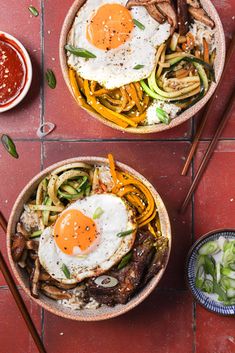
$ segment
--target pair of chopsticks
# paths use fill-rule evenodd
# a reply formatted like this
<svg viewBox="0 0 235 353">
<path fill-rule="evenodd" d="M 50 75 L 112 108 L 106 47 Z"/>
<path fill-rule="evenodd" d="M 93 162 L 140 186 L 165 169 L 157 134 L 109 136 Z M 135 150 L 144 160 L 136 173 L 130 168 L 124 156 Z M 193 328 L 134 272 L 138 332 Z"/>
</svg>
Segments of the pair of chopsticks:
<svg viewBox="0 0 235 353">
<path fill-rule="evenodd" d="M 186 209 L 190 201 L 193 194 L 196 189 L 205 170 L 213 153 L 219 138 L 224 128 L 230 117 L 234 107 L 235 99 L 235 87 L 233 87 L 228 103 L 222 115 L 222 117 L 214 136 L 208 147 L 206 152 L 203 158 L 189 190 L 182 204 L 180 211 L 183 213 Z M 215 92 L 213 96 L 207 105 L 200 125 L 195 137 L 184 166 L 181 174 L 186 175 L 190 166 L 192 160 L 198 146 L 199 141 L 209 117 L 213 115 L 213 109 L 216 104 L 216 100 L 219 92 L 223 84 L 223 79 L 228 68 L 231 63 L 231 59 L 233 56 L 235 48 L 235 36 L 234 34 L 227 54 L 225 66 L 223 74 Z"/>
<path fill-rule="evenodd" d="M 21 296 L 12 276 L 10 272 L 2 254 L 0 249 L 0 269 L 11 292 L 18 307 L 27 326 L 36 345 L 40 353 L 46 353 L 46 351 L 39 335 L 32 320 L 25 304 Z M 7 223 L 0 211 L 0 225 L 4 232 L 6 232 L 7 228 Z"/>
</svg>

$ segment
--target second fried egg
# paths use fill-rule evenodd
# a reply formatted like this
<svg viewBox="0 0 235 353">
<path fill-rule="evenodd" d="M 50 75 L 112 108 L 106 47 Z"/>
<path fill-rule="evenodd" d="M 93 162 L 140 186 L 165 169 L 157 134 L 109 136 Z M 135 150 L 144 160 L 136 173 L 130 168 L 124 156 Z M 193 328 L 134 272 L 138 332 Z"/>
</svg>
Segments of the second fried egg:
<svg viewBox="0 0 235 353">
<path fill-rule="evenodd" d="M 154 68 L 156 49 L 159 45 L 166 41 L 170 35 L 170 26 L 168 22 L 160 24 L 150 16 L 144 6 L 133 7 L 130 11 L 125 7 L 127 0 L 87 0 L 78 13 L 76 17 L 68 38 L 68 44 L 87 50 L 97 57 L 88 60 L 84 58 L 78 57 L 72 54 L 68 54 L 68 64 L 76 70 L 82 78 L 97 81 L 103 86 L 109 89 L 117 88 L 129 83 L 141 80 L 149 76 Z"/>
<path fill-rule="evenodd" d="M 59 217 L 54 225 L 45 229 L 40 238 L 39 251 L 39 259 L 41 264 L 50 275 L 57 280 L 64 283 L 74 283 L 79 282 L 88 277 L 96 276 L 106 271 L 121 260 L 122 258 L 131 248 L 135 239 L 136 221 L 132 211 L 121 198 L 111 194 L 97 194 L 75 202 L 66 209 Z M 134 231 L 124 237 L 118 237 L 117 233 L 132 230 Z"/>
</svg>

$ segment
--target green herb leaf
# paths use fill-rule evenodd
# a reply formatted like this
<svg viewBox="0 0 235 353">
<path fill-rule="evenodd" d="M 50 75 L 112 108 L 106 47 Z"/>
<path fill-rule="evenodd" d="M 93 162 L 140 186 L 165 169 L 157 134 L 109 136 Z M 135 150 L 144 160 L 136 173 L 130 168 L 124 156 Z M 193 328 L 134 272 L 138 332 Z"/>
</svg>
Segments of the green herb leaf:
<svg viewBox="0 0 235 353">
<path fill-rule="evenodd" d="M 19 156 L 17 152 L 16 147 L 12 139 L 7 135 L 3 134 L 1 137 L 1 141 L 4 147 L 11 156 L 17 159 L 19 158 Z"/>
<path fill-rule="evenodd" d="M 133 19 L 133 22 L 139 29 L 144 30 L 145 28 L 145 27 L 142 23 L 135 19 Z"/>
<path fill-rule="evenodd" d="M 135 231 L 135 229 L 133 229 L 126 231 L 117 233 L 117 237 L 125 237 L 125 236 L 129 235 Z"/>
<path fill-rule="evenodd" d="M 133 68 L 133 69 L 138 70 L 144 67 L 144 65 L 139 65 L 141 64 L 137 65 L 134 67 Z"/>
<path fill-rule="evenodd" d="M 49 68 L 46 72 L 45 76 L 49 87 L 53 89 L 56 87 L 56 78 L 52 70 L 50 69 Z"/>
<path fill-rule="evenodd" d="M 95 56 L 94 54 L 90 52 L 85 49 L 75 47 L 71 45 L 65 45 L 65 49 L 74 55 L 79 57 L 88 58 L 96 58 L 96 54 Z"/>
<path fill-rule="evenodd" d="M 38 10 L 33 6 L 31 4 L 28 8 L 32 15 L 36 17 L 40 14 L 39 13 Z"/>
<path fill-rule="evenodd" d="M 101 216 L 104 212 L 104 210 L 100 207 L 98 207 L 95 211 L 93 215 L 93 219 L 97 219 L 101 217 Z"/>
<path fill-rule="evenodd" d="M 156 111 L 158 119 L 163 123 L 167 125 L 169 125 L 171 120 L 169 114 L 164 111 L 164 110 L 160 108 L 156 108 Z"/>
<path fill-rule="evenodd" d="M 67 279 L 70 279 L 70 272 L 66 265 L 64 263 L 61 268 L 61 270 L 62 270 L 64 274 Z"/>
<path fill-rule="evenodd" d="M 118 269 L 122 269 L 123 268 L 131 261 L 133 253 L 131 252 L 133 251 L 130 252 L 122 258 L 122 259 L 118 266 Z"/>
</svg>

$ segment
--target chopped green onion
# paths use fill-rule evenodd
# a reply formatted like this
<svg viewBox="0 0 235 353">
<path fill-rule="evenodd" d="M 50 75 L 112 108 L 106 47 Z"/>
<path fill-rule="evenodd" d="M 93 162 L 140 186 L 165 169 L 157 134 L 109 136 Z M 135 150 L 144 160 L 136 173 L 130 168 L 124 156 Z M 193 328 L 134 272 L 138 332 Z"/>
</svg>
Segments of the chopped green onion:
<svg viewBox="0 0 235 353">
<path fill-rule="evenodd" d="M 31 4 L 28 8 L 32 15 L 36 17 L 40 14 L 39 13 L 38 10 L 33 6 Z"/>
<path fill-rule="evenodd" d="M 216 252 L 218 248 L 218 245 L 216 241 L 210 241 L 206 243 L 199 249 L 198 253 L 201 255 L 208 255 L 212 254 Z"/>
<path fill-rule="evenodd" d="M 61 268 L 62 271 L 67 279 L 70 279 L 70 272 L 66 265 L 64 263 Z"/>
<path fill-rule="evenodd" d="M 215 265 L 215 260 L 212 258 L 214 257 L 206 256 L 205 257 L 204 269 L 206 274 L 210 274 L 214 279 L 215 277 L 216 272 L 215 270 L 216 266 Z"/>
<path fill-rule="evenodd" d="M 128 235 L 129 235 L 135 231 L 135 229 L 132 229 L 130 230 L 117 233 L 117 237 L 124 237 Z"/>
<path fill-rule="evenodd" d="M 52 70 L 50 69 L 48 69 L 45 74 L 46 79 L 49 87 L 53 89 L 56 87 L 56 78 Z"/>
<path fill-rule="evenodd" d="M 158 119 L 163 123 L 167 125 L 169 125 L 171 120 L 169 114 L 164 111 L 164 110 L 160 108 L 156 108 L 156 111 Z"/>
<path fill-rule="evenodd" d="M 139 29 L 144 30 L 145 28 L 145 27 L 142 23 L 135 19 L 133 19 L 133 22 Z"/>
<path fill-rule="evenodd" d="M 119 263 L 118 268 L 119 270 L 123 268 L 131 261 L 133 253 L 131 252 L 133 251 L 130 252 L 122 258 L 121 262 Z"/>
<path fill-rule="evenodd" d="M 35 238 L 41 236 L 42 232 L 42 230 L 37 230 L 39 231 L 34 231 L 30 236 L 30 238 Z"/>
<path fill-rule="evenodd" d="M 211 280 L 207 279 L 206 279 L 203 284 L 201 289 L 205 292 L 210 293 L 214 292 L 213 291 L 213 282 Z"/>
<path fill-rule="evenodd" d="M 65 49 L 74 55 L 79 57 L 88 58 L 96 58 L 96 54 L 95 56 L 94 54 L 90 52 L 85 49 L 75 47 L 71 45 L 65 45 Z"/>
<path fill-rule="evenodd" d="M 133 68 L 133 69 L 138 70 L 144 67 L 144 65 L 139 65 L 141 64 L 137 65 L 134 67 Z"/>
<path fill-rule="evenodd" d="M 17 152 L 16 147 L 12 139 L 7 135 L 3 134 L 1 137 L 1 141 L 4 147 L 11 156 L 17 159 L 19 158 L 19 156 Z"/>
<path fill-rule="evenodd" d="M 97 219 L 101 217 L 101 216 L 104 212 L 104 210 L 100 207 L 98 207 L 95 211 L 93 215 L 93 219 Z"/>
</svg>

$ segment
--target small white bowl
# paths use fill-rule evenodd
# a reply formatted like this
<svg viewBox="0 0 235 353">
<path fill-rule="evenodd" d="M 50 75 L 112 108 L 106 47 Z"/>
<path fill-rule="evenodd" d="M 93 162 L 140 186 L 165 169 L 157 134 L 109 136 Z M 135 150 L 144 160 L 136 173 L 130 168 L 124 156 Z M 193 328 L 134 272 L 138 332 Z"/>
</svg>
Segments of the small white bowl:
<svg viewBox="0 0 235 353">
<path fill-rule="evenodd" d="M 20 93 L 13 101 L 6 105 L 7 106 L 0 107 L 0 113 L 4 112 L 11 109 L 19 104 L 24 98 L 28 92 L 31 85 L 32 79 L 32 67 L 31 60 L 28 53 L 22 43 L 17 39 L 13 36 L 5 32 L 1 31 L 0 32 L 0 37 L 3 36 L 6 38 L 6 41 L 9 41 L 19 53 L 23 58 L 26 66 L 26 81 L 24 87 Z"/>
</svg>

